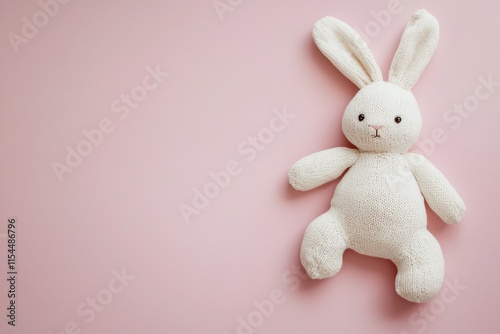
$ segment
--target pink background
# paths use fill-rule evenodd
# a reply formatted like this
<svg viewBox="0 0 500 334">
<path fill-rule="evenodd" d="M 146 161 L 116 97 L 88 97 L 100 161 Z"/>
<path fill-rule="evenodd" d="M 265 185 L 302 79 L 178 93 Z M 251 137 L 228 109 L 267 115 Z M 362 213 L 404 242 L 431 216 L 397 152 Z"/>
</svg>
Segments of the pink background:
<svg viewBox="0 0 500 334">
<path fill-rule="evenodd" d="M 243 1 L 219 18 L 211 1 L 75 1 L 60 5 L 59 12 L 15 53 L 8 38 L 9 33 L 21 34 L 24 16 L 30 20 L 42 7 L 35 1 L 3 0 L 0 5 L 1 58 L 0 101 L 0 204 L 1 333 L 187 334 L 202 333 L 496 333 L 500 331 L 499 213 L 498 197 L 500 161 L 498 154 L 500 111 L 500 86 L 466 116 L 446 121 L 447 110 L 466 101 L 472 104 L 480 76 L 500 82 L 499 3 L 493 0 L 461 1 L 403 0 L 388 22 L 376 23 L 374 13 L 386 12 L 393 2 L 388 0 L 364 1 Z M 438 18 L 442 29 L 439 49 L 414 89 L 425 122 L 421 137 L 429 159 L 448 177 L 469 207 L 462 224 L 447 226 L 429 211 L 429 228 L 440 241 L 446 261 L 446 281 L 460 285 L 458 291 L 448 289 L 426 305 L 410 304 L 394 293 L 395 267 L 389 262 L 346 251 L 342 270 L 336 277 L 321 281 L 306 280 L 290 270 L 299 263 L 300 241 L 309 222 L 327 209 L 337 181 L 303 194 L 288 186 L 287 170 L 301 157 L 326 148 L 349 145 L 340 130 L 341 113 L 357 89 L 319 53 L 311 38 L 312 23 L 326 15 L 335 16 L 373 36 L 368 44 L 386 74 L 403 29 L 412 12 L 424 7 Z M 16 328 L 6 325 L 6 218 L 17 216 L 18 291 Z M 67 144 L 74 149 L 85 138 L 81 131 L 97 128 L 102 119 L 109 119 L 115 128 L 60 183 L 52 167 L 53 161 L 64 163 Z M 187 224 L 178 207 L 192 204 L 195 189 L 201 189 L 212 180 L 208 173 L 220 171 L 231 161 L 237 161 L 241 172 Z M 110 104 L 142 83 L 149 67 L 170 73 L 123 121 L 112 109 Z M 296 117 L 249 162 L 237 147 L 249 148 L 247 137 L 258 135 L 274 118 L 273 109 L 284 110 Z M 86 298 L 96 298 L 106 304 L 92 317 L 78 315 L 79 306 L 90 311 Z M 112 271 L 123 271 L 132 277 L 120 289 Z M 447 137 L 434 145 L 429 139 L 437 128 Z M 266 310 L 260 312 L 254 302 L 270 301 L 271 295 L 280 303 L 262 302 Z"/>
</svg>

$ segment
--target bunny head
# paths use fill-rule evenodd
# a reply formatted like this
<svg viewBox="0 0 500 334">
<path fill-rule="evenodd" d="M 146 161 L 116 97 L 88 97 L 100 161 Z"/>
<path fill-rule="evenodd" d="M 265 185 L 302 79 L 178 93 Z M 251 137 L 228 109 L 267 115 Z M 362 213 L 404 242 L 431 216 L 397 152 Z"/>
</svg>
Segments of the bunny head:
<svg viewBox="0 0 500 334">
<path fill-rule="evenodd" d="M 418 10 L 413 15 L 406 27 L 390 68 L 388 81 L 383 81 L 380 69 L 367 45 L 355 30 L 345 23 L 332 17 L 325 17 L 314 24 L 313 38 L 320 51 L 334 64 L 336 68 L 355 84 L 360 90 L 348 105 L 343 116 L 342 129 L 348 140 L 362 151 L 373 152 L 405 152 L 416 142 L 421 129 L 422 121 L 417 102 L 410 90 L 416 82 L 432 56 L 438 44 L 439 26 L 437 20 L 425 10 Z"/>
</svg>

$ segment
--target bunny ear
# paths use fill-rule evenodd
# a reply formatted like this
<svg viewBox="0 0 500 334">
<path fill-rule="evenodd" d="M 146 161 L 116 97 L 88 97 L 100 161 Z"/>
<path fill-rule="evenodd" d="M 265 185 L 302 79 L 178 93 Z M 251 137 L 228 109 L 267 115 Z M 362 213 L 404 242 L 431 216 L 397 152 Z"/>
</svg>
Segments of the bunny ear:
<svg viewBox="0 0 500 334">
<path fill-rule="evenodd" d="M 388 81 L 408 90 L 411 89 L 418 79 L 434 53 L 437 47 L 439 36 L 439 25 L 435 17 L 423 9 L 415 12 L 406 27 L 395 55 L 390 68 L 389 77 Z"/>
<path fill-rule="evenodd" d="M 380 69 L 366 43 L 355 30 L 345 23 L 332 17 L 326 17 L 314 23 L 313 33 L 313 37 L 316 44 L 320 50 L 335 66 L 339 71 L 356 85 L 360 89 L 365 86 L 374 82 L 383 80 Z"/>
</svg>

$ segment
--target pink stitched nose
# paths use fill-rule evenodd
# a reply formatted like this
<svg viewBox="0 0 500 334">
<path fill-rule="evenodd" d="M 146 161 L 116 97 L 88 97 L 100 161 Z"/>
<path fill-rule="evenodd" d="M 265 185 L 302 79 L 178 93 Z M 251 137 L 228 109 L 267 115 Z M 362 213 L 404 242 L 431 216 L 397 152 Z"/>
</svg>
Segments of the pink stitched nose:
<svg viewBox="0 0 500 334">
<path fill-rule="evenodd" d="M 371 125 L 369 126 L 376 130 L 378 130 L 384 127 L 381 125 Z"/>
</svg>

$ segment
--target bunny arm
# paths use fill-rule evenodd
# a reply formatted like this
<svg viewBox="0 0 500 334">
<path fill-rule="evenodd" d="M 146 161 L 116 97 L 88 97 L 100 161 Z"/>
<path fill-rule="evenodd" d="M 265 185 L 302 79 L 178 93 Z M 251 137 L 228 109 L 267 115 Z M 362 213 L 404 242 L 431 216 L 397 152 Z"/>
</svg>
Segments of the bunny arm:
<svg viewBox="0 0 500 334">
<path fill-rule="evenodd" d="M 321 151 L 308 156 L 301 159 L 294 164 L 288 173 L 289 177 L 289 181 L 293 188 L 297 190 L 304 191 L 310 190 L 333 180 L 340 176 L 344 171 L 355 163 L 359 154 L 359 150 L 340 147 Z"/>
<path fill-rule="evenodd" d="M 464 202 L 442 173 L 425 158 L 423 156 L 413 153 L 406 153 L 406 157 L 410 165 L 411 170 L 419 186 L 421 192 L 432 210 L 445 222 L 449 224 L 456 223 L 461 220 L 466 208 Z"/>
</svg>

